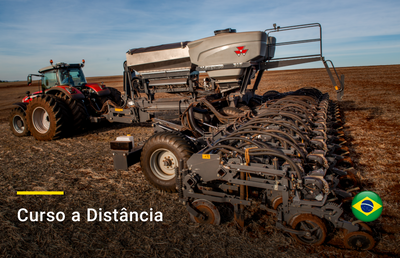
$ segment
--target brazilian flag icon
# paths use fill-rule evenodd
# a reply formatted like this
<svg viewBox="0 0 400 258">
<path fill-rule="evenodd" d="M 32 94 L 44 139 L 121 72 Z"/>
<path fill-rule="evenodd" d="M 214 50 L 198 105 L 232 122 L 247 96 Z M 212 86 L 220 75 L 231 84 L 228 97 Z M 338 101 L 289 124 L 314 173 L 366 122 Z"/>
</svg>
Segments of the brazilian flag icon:
<svg viewBox="0 0 400 258">
<path fill-rule="evenodd" d="M 363 191 L 355 196 L 352 202 L 352 211 L 356 218 L 362 221 L 366 222 L 370 222 L 375 220 L 381 215 L 383 207 L 381 198 L 375 193 L 371 191 Z"/>
</svg>

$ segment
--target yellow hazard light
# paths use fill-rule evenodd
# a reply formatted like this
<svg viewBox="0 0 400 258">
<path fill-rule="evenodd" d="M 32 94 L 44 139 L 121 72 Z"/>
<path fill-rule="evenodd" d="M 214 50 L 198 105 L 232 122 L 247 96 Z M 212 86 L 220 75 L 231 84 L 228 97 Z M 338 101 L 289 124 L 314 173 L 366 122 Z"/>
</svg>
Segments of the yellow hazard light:
<svg viewBox="0 0 400 258">
<path fill-rule="evenodd" d="M 52 65 L 53 64 L 53 60 L 51 58 L 50 60 L 50 64 Z"/>
<path fill-rule="evenodd" d="M 339 87 L 337 86 L 335 86 L 335 90 L 339 90 Z"/>
<path fill-rule="evenodd" d="M 85 60 L 83 58 L 82 61 L 83 65 L 85 62 Z"/>
</svg>

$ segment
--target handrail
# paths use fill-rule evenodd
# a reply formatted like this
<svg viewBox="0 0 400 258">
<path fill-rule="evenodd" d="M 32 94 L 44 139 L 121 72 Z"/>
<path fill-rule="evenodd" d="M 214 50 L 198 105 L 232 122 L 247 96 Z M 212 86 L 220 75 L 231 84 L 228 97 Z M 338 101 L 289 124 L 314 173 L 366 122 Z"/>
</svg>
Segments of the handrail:
<svg viewBox="0 0 400 258">
<path fill-rule="evenodd" d="M 273 47 L 280 46 L 300 44 L 307 43 L 315 42 L 319 42 L 320 48 L 319 54 L 303 55 L 287 57 L 273 58 L 267 60 L 259 66 L 260 70 L 267 70 L 273 68 L 281 67 L 300 64 L 317 61 L 322 61 L 334 87 L 336 91 L 338 100 L 342 99 L 344 91 L 344 75 L 339 76 L 334 66 L 332 61 L 325 59 L 322 54 L 322 28 L 320 23 L 312 23 L 306 24 L 289 26 L 281 27 L 274 24 L 273 25 L 274 28 L 268 29 L 264 31 L 267 35 L 267 40 L 271 33 L 294 30 L 310 28 L 319 27 L 319 38 L 315 38 L 296 40 L 271 44 Z M 336 83 L 335 79 L 330 70 L 328 63 L 330 63 L 333 69 L 337 79 L 339 83 Z M 258 84 L 261 78 L 262 77 L 258 76 L 256 83 L 253 87 L 253 93 L 258 88 Z"/>
<path fill-rule="evenodd" d="M 307 24 L 288 26 L 283 27 L 279 26 L 276 26 L 276 24 L 273 24 L 274 28 L 268 29 L 265 30 L 268 38 L 271 33 L 273 33 L 285 31 L 310 28 L 316 27 L 319 27 L 319 38 L 302 40 L 277 43 L 275 45 L 277 46 L 288 45 L 305 43 L 316 42 L 320 41 L 320 54 L 319 54 L 322 58 L 322 28 L 320 23 L 309 23 L 311 24 Z"/>
</svg>

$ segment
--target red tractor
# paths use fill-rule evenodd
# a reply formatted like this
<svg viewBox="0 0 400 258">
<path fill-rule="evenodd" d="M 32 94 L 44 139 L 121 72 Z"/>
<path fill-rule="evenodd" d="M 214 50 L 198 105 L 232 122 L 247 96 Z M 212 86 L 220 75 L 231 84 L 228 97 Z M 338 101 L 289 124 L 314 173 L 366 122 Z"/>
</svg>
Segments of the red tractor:
<svg viewBox="0 0 400 258">
<path fill-rule="evenodd" d="M 102 114 L 106 112 L 109 104 L 119 105 L 120 98 L 120 92 L 113 88 L 106 87 L 105 85 L 96 83 L 87 83 L 82 68 L 85 62 L 84 60 L 78 64 L 68 64 L 62 62 L 55 64 L 50 60 L 51 65 L 38 70 L 39 74 L 31 74 L 27 76 L 28 85 L 32 85 L 32 76 L 36 76 L 41 77 L 41 90 L 33 93 L 27 92 L 27 96 L 22 99 L 22 102 L 15 103 L 16 106 L 11 112 L 9 119 L 10 127 L 14 135 L 19 136 L 25 136 L 31 134 L 38 140 L 50 140 L 62 137 L 70 133 L 83 129 L 88 122 L 97 122 L 102 120 Z"/>
</svg>

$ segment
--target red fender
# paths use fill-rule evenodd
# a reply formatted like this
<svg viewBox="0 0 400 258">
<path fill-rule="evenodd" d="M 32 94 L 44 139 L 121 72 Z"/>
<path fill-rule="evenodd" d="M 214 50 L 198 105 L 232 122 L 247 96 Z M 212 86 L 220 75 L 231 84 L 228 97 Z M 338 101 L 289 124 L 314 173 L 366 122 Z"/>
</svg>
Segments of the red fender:
<svg viewBox="0 0 400 258">
<path fill-rule="evenodd" d="M 83 93 L 79 90 L 73 87 L 70 88 L 70 86 L 55 86 L 45 91 L 46 94 L 50 94 L 54 95 L 59 92 L 62 92 L 69 96 L 72 99 L 84 99 L 85 97 Z M 42 91 L 38 91 L 33 93 L 28 96 L 24 97 L 22 100 L 23 103 L 28 103 L 33 99 L 37 97 L 38 95 L 42 94 Z"/>
<path fill-rule="evenodd" d="M 97 83 L 89 83 L 84 85 L 89 88 L 90 88 L 100 96 L 102 96 L 109 95 L 111 93 L 109 89 L 105 86 L 101 85 Z"/>
<path fill-rule="evenodd" d="M 62 92 L 69 96 L 72 99 L 84 99 L 85 97 L 83 93 L 79 90 L 77 88 L 64 85 L 65 86 L 56 86 L 49 89 L 45 91 L 46 94 L 50 94 L 55 95 L 56 93 L 61 91 Z"/>
</svg>

